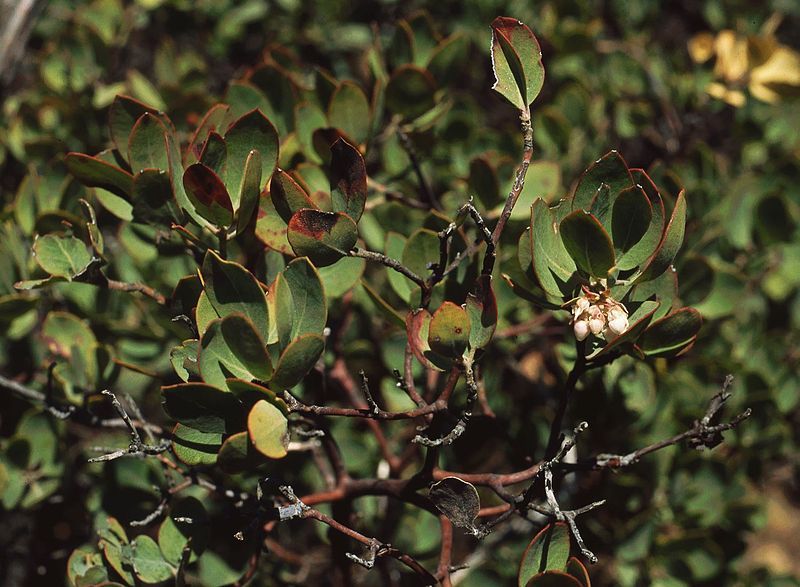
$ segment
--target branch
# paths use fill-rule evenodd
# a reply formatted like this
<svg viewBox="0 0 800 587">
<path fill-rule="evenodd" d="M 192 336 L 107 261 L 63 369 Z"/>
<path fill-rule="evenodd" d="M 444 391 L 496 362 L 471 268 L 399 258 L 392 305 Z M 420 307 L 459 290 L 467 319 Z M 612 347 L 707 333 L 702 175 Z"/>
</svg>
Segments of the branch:
<svg viewBox="0 0 800 587">
<path fill-rule="evenodd" d="M 523 137 L 523 154 L 521 163 L 516 172 L 514 182 L 506 201 L 502 212 L 492 234 L 492 241 L 496 246 L 499 242 L 503 231 L 524 186 L 525 179 L 533 154 L 533 132 L 530 117 L 530 113 L 527 109 L 521 113 L 521 126 Z"/>
<path fill-rule="evenodd" d="M 360 257 L 372 261 L 377 262 L 400 273 L 411 280 L 424 290 L 427 286 L 426 281 L 400 262 L 381 253 L 375 252 L 355 247 L 346 254 L 352 257 Z"/>
</svg>

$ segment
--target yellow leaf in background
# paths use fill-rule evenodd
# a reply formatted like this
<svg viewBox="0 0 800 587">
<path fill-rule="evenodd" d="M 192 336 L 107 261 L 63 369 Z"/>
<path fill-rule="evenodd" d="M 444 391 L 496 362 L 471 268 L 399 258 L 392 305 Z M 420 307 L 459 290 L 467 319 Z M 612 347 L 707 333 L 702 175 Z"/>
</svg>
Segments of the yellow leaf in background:
<svg viewBox="0 0 800 587">
<path fill-rule="evenodd" d="M 738 81 L 745 76 L 748 70 L 749 59 L 748 56 L 748 46 L 746 38 L 737 36 L 735 32 L 730 30 L 723 30 L 718 35 L 714 44 L 714 48 L 717 55 L 717 59 L 714 70 L 715 76 L 730 82 Z"/>
<path fill-rule="evenodd" d="M 696 35 L 689 41 L 688 48 L 690 56 L 695 63 L 703 63 L 709 60 L 714 55 L 714 36 L 709 32 L 704 32 Z"/>
<path fill-rule="evenodd" d="M 796 90 L 800 87 L 800 54 L 786 46 L 779 45 L 764 63 L 752 70 L 750 76 L 749 89 L 752 95 L 758 99 L 768 103 L 774 103 L 780 100 L 783 94 L 787 93 L 787 86 Z"/>
<path fill-rule="evenodd" d="M 705 91 L 711 96 L 715 98 L 720 99 L 735 107 L 742 107 L 745 103 L 746 99 L 745 95 L 742 91 L 734 89 L 730 89 L 722 83 L 716 82 L 711 82 Z"/>
</svg>

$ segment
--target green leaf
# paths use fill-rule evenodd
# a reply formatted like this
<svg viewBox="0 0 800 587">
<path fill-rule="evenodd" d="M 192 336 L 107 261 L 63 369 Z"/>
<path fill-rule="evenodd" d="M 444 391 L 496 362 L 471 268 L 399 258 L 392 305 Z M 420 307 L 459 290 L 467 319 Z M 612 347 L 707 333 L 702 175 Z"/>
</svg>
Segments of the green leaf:
<svg viewBox="0 0 800 587">
<path fill-rule="evenodd" d="M 71 152 L 66 155 L 65 163 L 69 172 L 83 184 L 89 187 L 95 187 L 102 188 L 129 201 L 133 186 L 133 176 L 119 167 L 112 165 L 97 158 L 83 154 Z"/>
<path fill-rule="evenodd" d="M 321 160 L 316 154 L 313 143 L 313 135 L 316 130 L 328 127 L 327 119 L 325 113 L 315 104 L 307 102 L 301 102 L 296 105 L 294 109 L 294 123 L 295 132 L 304 155 L 311 161 L 320 164 Z"/>
<path fill-rule="evenodd" d="M 221 318 L 235 313 L 242 314 L 251 320 L 257 333 L 264 338 L 269 331 L 269 320 L 267 304 L 264 292 L 256 279 L 247 269 L 236 263 L 223 260 L 214 251 L 210 251 L 206 254 L 201 271 L 205 293 L 211 305 Z"/>
<path fill-rule="evenodd" d="M 229 474 L 235 474 L 254 469 L 265 461 L 264 457 L 257 451 L 250 441 L 247 431 L 243 431 L 235 434 L 226 439 L 219 451 L 217 462 L 220 468 L 225 472 Z"/>
<path fill-rule="evenodd" d="M 456 358 L 461 356 L 468 346 L 470 334 L 470 320 L 464 308 L 446 300 L 434 313 L 431 319 L 428 331 L 428 344 L 432 351 L 447 357 Z"/>
<path fill-rule="evenodd" d="M 146 169 L 169 170 L 169 163 L 167 153 L 168 146 L 166 137 L 167 130 L 163 123 L 154 115 L 150 113 L 145 113 L 137 121 L 131 131 L 127 145 L 128 161 L 133 173 Z"/>
<path fill-rule="evenodd" d="M 476 281 L 475 290 L 467 295 L 466 310 L 470 324 L 469 345 L 470 349 L 486 348 L 491 340 L 497 325 L 498 315 L 497 303 L 491 283 L 491 276 L 483 275 Z"/>
<path fill-rule="evenodd" d="M 410 303 L 411 295 L 412 291 L 417 287 L 410 279 L 395 271 L 387 268 L 386 274 L 390 285 L 396 294 L 406 303 Z M 406 244 L 406 238 L 402 235 L 393 231 L 387 231 L 385 237 L 384 253 L 390 258 L 401 260 Z"/>
<path fill-rule="evenodd" d="M 258 204 L 261 191 L 261 187 L 262 179 L 261 174 L 262 170 L 261 157 L 258 151 L 251 151 L 246 161 L 244 173 L 238 199 L 239 203 L 239 207 L 236 213 L 237 225 L 237 234 L 244 232 L 249 223 Z"/>
<path fill-rule="evenodd" d="M 220 317 L 216 310 L 212 305 L 206 292 L 202 291 L 198 299 L 196 307 L 194 311 L 198 334 L 201 335 L 205 332 L 209 324 L 214 320 Z"/>
<path fill-rule="evenodd" d="M 218 141 L 224 145 L 224 141 L 218 132 L 222 127 L 229 114 L 230 107 L 225 104 L 214 104 L 206 113 L 193 133 L 186 151 L 187 156 L 185 162 L 188 164 L 203 160 L 200 158 L 202 151 L 206 148 L 206 144 L 212 133 L 216 133 L 220 140 Z M 206 163 L 209 167 L 215 167 Z"/>
<path fill-rule="evenodd" d="M 357 223 L 361 217 L 365 206 L 367 194 L 367 178 L 365 164 L 362 156 L 357 149 L 342 139 L 337 139 L 330 148 L 331 154 L 331 172 L 330 181 L 333 211 L 345 213 Z"/>
<path fill-rule="evenodd" d="M 255 150 L 259 152 L 261 159 L 261 178 L 265 180 L 271 177 L 277 165 L 279 154 L 279 141 L 278 134 L 274 126 L 267 117 L 258 110 L 252 110 L 234 122 L 225 134 L 225 140 L 227 147 L 227 157 L 225 183 L 231 196 L 234 208 L 238 208 L 240 204 L 239 196 L 242 191 L 242 185 L 245 179 L 245 166 L 251 151 Z"/>
<path fill-rule="evenodd" d="M 185 497 L 170 504 L 169 515 L 165 517 L 158 530 L 158 543 L 165 560 L 176 567 L 181 562 L 184 548 L 188 545 L 192 552 L 189 559 L 192 563 L 205 549 L 210 533 L 208 515 L 202 503 L 196 497 Z"/>
<path fill-rule="evenodd" d="M 51 275 L 71 279 L 83 272 L 92 260 L 91 256 L 85 244 L 80 240 L 72 236 L 62 237 L 52 234 L 36 237 L 33 246 L 33 254 L 40 267 Z"/>
<path fill-rule="evenodd" d="M 102 556 L 93 547 L 85 546 L 81 546 L 73 550 L 67 562 L 67 578 L 71 585 L 78 586 L 80 581 L 87 576 L 90 571 L 100 568 L 105 572 L 102 560 Z M 105 579 L 108 578 L 106 573 Z"/>
<path fill-rule="evenodd" d="M 328 117 L 329 125 L 342 131 L 357 144 L 365 143 L 369 135 L 371 116 L 369 101 L 363 90 L 355 83 L 348 81 L 343 81 L 336 89 L 332 96 L 328 109 Z"/>
<path fill-rule="evenodd" d="M 166 171 L 157 169 L 144 169 L 134 176 L 133 189 L 131 200 L 133 204 L 132 213 L 134 221 L 150 224 L 157 224 L 167 226 L 180 221 L 182 215 L 174 197 L 170 177 Z"/>
<path fill-rule="evenodd" d="M 549 524 L 534 537 L 523 554 L 518 575 L 518 586 L 523 587 L 535 576 L 546 571 L 565 571 L 570 551 L 570 545 L 569 530 L 564 522 Z"/>
<path fill-rule="evenodd" d="M 218 227 L 223 228 L 230 226 L 233 220 L 233 205 L 229 194 L 222 180 L 212 170 L 201 163 L 195 163 L 188 167 L 183 174 L 183 183 L 187 196 L 197 212 L 205 219 Z"/>
<path fill-rule="evenodd" d="M 179 423 L 174 428 L 172 434 L 172 450 L 180 461 L 189 466 L 204 465 L 213 465 L 216 461 L 217 453 L 222 443 L 222 433 L 216 432 L 204 432 Z"/>
<path fill-rule="evenodd" d="M 684 191 L 681 191 L 677 199 L 673 212 L 662 239 L 656 251 L 645 264 L 642 274 L 634 281 L 641 282 L 656 278 L 669 268 L 682 244 L 684 239 L 687 209 Z"/>
<path fill-rule="evenodd" d="M 559 230 L 564 245 L 578 268 L 591 276 L 599 278 L 606 278 L 609 270 L 614 266 L 615 259 L 614 250 L 610 237 L 598 220 L 591 214 L 581 210 L 576 210 L 565 217 L 560 223 Z"/>
<path fill-rule="evenodd" d="M 576 268 L 575 263 L 565 247 L 562 239 L 559 235 L 554 215 L 543 200 L 537 199 L 532 206 L 530 238 L 534 273 L 539 284 L 546 293 L 556 298 L 564 296 L 570 297 L 575 287 L 576 275 Z"/>
<path fill-rule="evenodd" d="M 492 39 L 491 50 L 493 70 L 496 80 L 492 88 L 521 110 L 526 110 L 538 95 L 543 85 L 545 73 L 539 43 L 532 31 L 519 20 L 507 17 L 497 17 L 492 23 Z"/>
<path fill-rule="evenodd" d="M 318 273 L 314 266 L 304 257 L 290 262 L 281 274 L 288 288 L 286 292 L 281 292 L 277 295 L 289 295 L 291 300 L 291 310 L 290 314 L 292 326 L 289 337 L 293 340 L 305 334 L 322 334 L 327 320 L 327 303 L 324 290 Z"/>
<path fill-rule="evenodd" d="M 355 246 L 358 238 L 358 230 L 355 222 L 347 214 L 336 212 L 325 212 L 314 209 L 301 209 L 292 216 L 288 226 L 288 240 L 297 256 L 308 256 L 315 265 L 322 266 L 329 265 L 336 262 Z"/>
<path fill-rule="evenodd" d="M 315 334 L 308 334 L 299 337 L 291 342 L 282 353 L 270 382 L 271 386 L 282 389 L 290 389 L 299 383 L 314 366 L 324 350 L 325 342 L 322 336 Z"/>
<path fill-rule="evenodd" d="M 163 557 L 157 543 L 153 539 L 146 535 L 138 535 L 132 543 L 133 561 L 133 565 L 135 573 L 138 579 L 148 584 L 153 584 L 162 582 L 167 580 L 174 575 L 175 570 Z"/>
<path fill-rule="evenodd" d="M 149 113 L 155 115 L 159 114 L 157 110 L 133 98 L 123 95 L 116 96 L 109 109 L 109 127 L 111 138 L 116 148 L 120 153 L 127 154 L 128 150 L 129 138 L 136 123 L 142 115 Z"/>
<path fill-rule="evenodd" d="M 203 432 L 221 434 L 225 433 L 229 434 L 243 429 L 243 416 L 240 403 L 231 392 L 221 390 L 204 383 L 196 383 L 193 382 L 162 387 L 162 392 L 165 410 L 170 417 L 180 423 Z"/>
<path fill-rule="evenodd" d="M 665 317 L 653 322 L 638 341 L 638 346 L 647 357 L 673 357 L 687 350 L 693 343 L 702 325 L 702 319 L 699 313 L 692 308 L 682 308 Z"/>
<path fill-rule="evenodd" d="M 436 106 L 435 95 L 437 85 L 435 80 L 429 71 L 411 64 L 404 64 L 394 70 L 388 82 L 385 92 L 385 100 L 386 108 L 393 114 L 399 114 L 405 120 L 414 120 Z"/>
<path fill-rule="evenodd" d="M 259 384 L 238 379 L 227 379 L 228 389 L 236 396 L 246 409 L 250 409 L 253 405 L 259 401 L 266 401 L 277 407 L 284 415 L 289 416 L 289 409 L 285 402 L 272 390 Z"/>
<path fill-rule="evenodd" d="M 285 416 L 277 407 L 266 401 L 260 400 L 251 409 L 248 416 L 248 432 L 250 440 L 257 450 L 266 457 L 274 459 L 279 459 L 286 456 L 289 441 L 288 422 Z"/>
<path fill-rule="evenodd" d="M 237 314 L 230 314 L 221 319 L 212 321 L 201 338 L 198 364 L 202 378 L 207 383 L 221 389 L 227 389 L 226 379 L 231 377 L 248 380 L 268 380 L 272 374 L 272 365 L 263 340 L 255 330 L 252 322 L 243 315 Z"/>
<path fill-rule="evenodd" d="M 439 239 L 437 233 L 426 228 L 422 228 L 417 230 L 410 235 L 405 244 L 402 255 L 401 262 L 418 276 L 424 279 L 430 274 L 430 265 L 439 262 Z"/>
<path fill-rule="evenodd" d="M 288 240 L 288 220 L 284 220 L 276 209 L 274 197 L 271 192 L 262 192 L 260 197 L 255 228 L 255 236 L 268 247 L 285 255 L 292 255 L 293 253 L 291 246 Z"/>
<path fill-rule="evenodd" d="M 199 162 L 205 165 L 214 171 L 220 178 L 224 178 L 227 160 L 227 147 L 223 137 L 218 132 L 211 132 L 208 136 L 199 155 Z"/>
<path fill-rule="evenodd" d="M 559 571 L 546 571 L 531 578 L 526 587 L 583 587 L 580 581 L 568 573 Z"/>
<path fill-rule="evenodd" d="M 567 564 L 567 573 L 577 579 L 582 587 L 591 587 L 591 583 L 588 571 L 583 563 L 575 557 L 570 557 Z"/>
<path fill-rule="evenodd" d="M 613 204 L 611 219 L 611 235 L 615 250 L 619 256 L 626 253 L 644 237 L 651 223 L 653 214 L 650 202 L 643 190 L 637 186 L 620 192 Z"/>
<path fill-rule="evenodd" d="M 312 209 L 317 208 L 304 189 L 286 172 L 278 168 L 273 175 L 270 185 L 270 194 L 275 209 L 282 219 L 288 224 L 293 214 L 301 209 Z"/>
<path fill-rule="evenodd" d="M 622 191 L 633 186 L 633 180 L 627 164 L 617 151 L 611 151 L 591 165 L 583 174 L 577 184 L 572 196 L 572 210 L 590 210 L 595 199 L 600 191 L 606 189 L 612 198 Z"/>
<path fill-rule="evenodd" d="M 355 257 L 345 257 L 331 265 L 319 268 L 318 272 L 326 297 L 330 299 L 342 297 L 346 293 L 352 289 L 358 282 L 363 274 L 366 266 L 366 259 Z"/>
</svg>

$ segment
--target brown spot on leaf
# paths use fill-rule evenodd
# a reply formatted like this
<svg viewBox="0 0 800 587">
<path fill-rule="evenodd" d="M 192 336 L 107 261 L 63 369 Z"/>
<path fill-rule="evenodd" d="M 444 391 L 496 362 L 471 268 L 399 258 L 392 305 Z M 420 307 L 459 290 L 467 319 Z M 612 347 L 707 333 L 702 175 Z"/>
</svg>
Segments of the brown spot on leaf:
<svg viewBox="0 0 800 587">
<path fill-rule="evenodd" d="M 324 233 L 330 234 L 333 229 L 336 225 L 338 220 L 336 213 L 322 211 L 310 209 L 301 209 L 295 213 L 290 222 L 290 229 L 297 232 L 302 233 L 312 238 L 317 239 L 321 238 Z"/>
<path fill-rule="evenodd" d="M 228 193 L 221 179 L 211 169 L 200 163 L 196 163 L 189 167 L 184 174 L 183 179 L 184 186 L 199 202 L 208 207 L 216 204 L 232 213 L 233 209 Z"/>
</svg>

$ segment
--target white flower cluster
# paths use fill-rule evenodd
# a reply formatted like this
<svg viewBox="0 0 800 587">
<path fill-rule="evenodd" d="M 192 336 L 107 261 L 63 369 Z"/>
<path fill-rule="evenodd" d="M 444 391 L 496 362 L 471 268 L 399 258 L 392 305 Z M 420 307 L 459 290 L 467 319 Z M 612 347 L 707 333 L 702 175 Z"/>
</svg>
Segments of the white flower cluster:
<svg viewBox="0 0 800 587">
<path fill-rule="evenodd" d="M 629 328 L 628 317 L 628 312 L 624 305 L 616 301 L 605 293 L 598 294 L 584 289 L 584 294 L 576 299 L 572 307 L 572 325 L 577 340 L 582 341 L 587 338 L 590 333 L 596 336 L 604 335 L 607 339 L 609 333 L 614 336 L 619 336 Z"/>
</svg>

